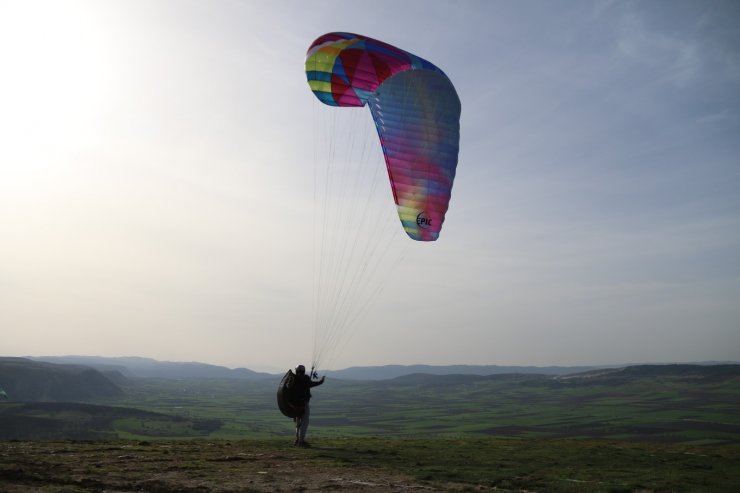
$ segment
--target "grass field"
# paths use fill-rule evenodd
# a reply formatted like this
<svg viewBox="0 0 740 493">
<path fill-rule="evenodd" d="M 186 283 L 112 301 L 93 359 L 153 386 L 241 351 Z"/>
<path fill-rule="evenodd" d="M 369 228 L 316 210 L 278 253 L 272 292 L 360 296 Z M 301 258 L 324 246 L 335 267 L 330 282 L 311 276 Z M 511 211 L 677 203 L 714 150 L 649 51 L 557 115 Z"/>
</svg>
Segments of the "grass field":
<svg viewBox="0 0 740 493">
<path fill-rule="evenodd" d="M 696 444 L 740 444 L 740 377 L 710 379 L 683 375 L 627 379 L 619 382 L 554 380 L 537 376 L 509 375 L 490 377 L 450 376 L 442 377 L 420 376 L 377 382 L 329 381 L 313 391 L 311 435 L 320 437 L 381 436 L 414 438 L 425 437 L 490 436 L 528 438 L 600 438 L 620 440 Z M 223 426 L 210 434 L 210 438 L 233 439 L 289 436 L 292 423 L 277 411 L 275 401 L 276 381 L 198 380 L 142 380 L 127 388 L 127 399 L 117 403 L 190 419 L 219 420 Z"/>
<path fill-rule="evenodd" d="M 584 440 L 548 440 L 495 438 L 435 439 L 317 438 L 310 450 L 293 448 L 284 440 L 209 441 L 201 440 L 176 441 L 0 442 L 0 491 L 15 493 L 31 491 L 42 493 L 105 491 L 126 492 L 141 491 L 163 493 L 192 492 L 313 491 L 486 491 L 571 492 L 736 492 L 740 479 L 740 449 L 735 446 L 711 447 Z"/>
</svg>

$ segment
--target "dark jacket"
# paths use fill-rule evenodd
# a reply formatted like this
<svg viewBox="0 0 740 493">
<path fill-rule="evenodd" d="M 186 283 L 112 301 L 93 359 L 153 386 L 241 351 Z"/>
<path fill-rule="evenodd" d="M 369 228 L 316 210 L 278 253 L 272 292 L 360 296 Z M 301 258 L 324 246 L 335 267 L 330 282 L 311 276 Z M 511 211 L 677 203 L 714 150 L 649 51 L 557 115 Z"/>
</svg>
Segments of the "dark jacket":
<svg viewBox="0 0 740 493">
<path fill-rule="evenodd" d="M 308 375 L 304 374 L 302 375 L 296 375 L 294 386 L 294 390 L 296 399 L 300 402 L 305 402 L 309 401 L 311 397 L 310 388 L 323 384 L 323 380 L 313 381 Z"/>
</svg>

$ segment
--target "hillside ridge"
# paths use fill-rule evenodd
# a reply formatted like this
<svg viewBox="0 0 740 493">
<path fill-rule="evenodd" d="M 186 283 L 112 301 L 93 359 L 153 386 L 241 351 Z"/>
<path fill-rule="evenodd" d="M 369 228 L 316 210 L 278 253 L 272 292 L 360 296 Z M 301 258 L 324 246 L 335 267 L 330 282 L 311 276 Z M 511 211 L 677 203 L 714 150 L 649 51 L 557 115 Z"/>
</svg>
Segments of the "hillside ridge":
<svg viewBox="0 0 740 493">
<path fill-rule="evenodd" d="M 123 390 L 109 378 L 96 369 L 82 365 L 61 364 L 35 361 L 26 358 L 8 357 L 0 357 L 0 385 L 5 391 L 9 399 L 16 401 L 51 402 L 70 401 L 92 401 L 100 399 L 114 399 L 123 396 Z"/>
<path fill-rule="evenodd" d="M 27 356 L 30 360 L 61 364 L 85 365 L 96 369 L 117 383 L 121 376 L 131 378 L 153 378 L 176 379 L 204 378 L 248 380 L 269 380 L 282 375 L 282 372 L 274 373 L 258 372 L 244 367 L 234 368 L 199 362 L 171 362 L 136 356 L 116 357 L 70 355 L 66 356 Z M 413 374 L 446 375 L 472 375 L 487 376 L 501 374 L 534 374 L 556 376 L 565 376 L 593 372 L 609 372 L 624 368 L 646 366 L 692 365 L 697 366 L 720 366 L 728 364 L 740 364 L 736 362 L 698 362 L 694 363 L 663 363 L 577 366 L 491 365 L 430 365 L 424 364 L 402 365 L 354 366 L 337 370 L 319 370 L 320 374 L 333 378 L 348 380 L 385 380 Z"/>
</svg>

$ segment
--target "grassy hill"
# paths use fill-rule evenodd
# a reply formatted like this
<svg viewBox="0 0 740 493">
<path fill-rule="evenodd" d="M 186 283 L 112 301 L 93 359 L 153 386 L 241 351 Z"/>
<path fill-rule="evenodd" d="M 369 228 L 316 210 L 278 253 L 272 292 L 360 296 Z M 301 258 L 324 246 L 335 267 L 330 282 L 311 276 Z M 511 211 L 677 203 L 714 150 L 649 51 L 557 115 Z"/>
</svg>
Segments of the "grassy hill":
<svg viewBox="0 0 740 493">
<path fill-rule="evenodd" d="M 5 390 L 9 398 L 15 401 L 40 401 L 47 402 L 70 401 L 91 401 L 103 399 L 114 399 L 123 396 L 123 391 L 109 378 L 93 368 L 77 365 L 56 364 L 44 362 L 38 362 L 23 358 L 0 357 L 0 387 Z"/>
<path fill-rule="evenodd" d="M 538 375 L 446 376 L 411 375 L 388 381 L 361 384 L 341 382 L 317 389 L 314 408 L 315 424 L 326 425 L 328 434 L 338 430 L 360 434 L 381 434 L 399 436 L 448 436 L 466 434 L 537 438 L 605 438 L 621 440 L 710 443 L 740 443 L 740 365 L 707 366 L 668 365 L 633 367 L 565 378 Z"/>
<path fill-rule="evenodd" d="M 193 419 L 130 408 L 76 403 L 59 403 L 39 402 L 37 403 L 6 403 L 0 406 L 0 440 L 92 440 L 125 438 L 130 436 L 155 438 L 164 437 L 196 438 L 205 436 L 221 427 L 219 420 Z"/>
<path fill-rule="evenodd" d="M 563 376 L 527 375 L 436 375 L 420 374 L 379 381 L 346 381 L 331 379 L 313 391 L 311 436 L 325 438 L 378 436 L 420 438 L 493 436 L 519 438 L 567 438 L 698 444 L 740 444 L 740 365 L 700 366 L 684 365 L 634 367 Z M 125 395 L 108 402 L 116 407 L 134 408 L 186 420 L 185 424 L 164 424 L 161 418 L 142 416 L 134 427 L 124 419 L 99 419 L 97 431 L 112 436 L 137 438 L 206 436 L 213 439 L 289 437 L 293 423 L 277 411 L 275 397 L 278 380 L 273 381 L 222 379 L 129 379 L 122 385 Z M 13 406 L 12 402 L 0 402 L 0 414 L 37 417 L 40 410 Z M 96 412 L 92 406 L 86 410 L 92 420 Z M 203 428 L 193 427 L 195 422 L 212 424 Z M 107 417 L 108 410 L 101 406 L 100 413 Z M 69 420 L 82 419 L 70 412 Z M 49 437 L 64 437 L 59 432 Z M 53 418 L 64 419 L 64 413 Z"/>
<path fill-rule="evenodd" d="M 19 492 L 148 491 L 169 492 L 324 491 L 328 489 L 377 492 L 419 489 L 427 491 L 652 492 L 735 492 L 740 481 L 740 366 L 667 365 L 601 370 L 566 376 L 526 375 L 409 375 L 390 380 L 357 382 L 328 379 L 325 385 L 315 389 L 309 438 L 315 446 L 307 450 L 292 448 L 293 423 L 277 411 L 275 401 L 276 381 L 224 379 L 125 379 L 122 388 L 126 395 L 106 404 L 0 402 L 0 434 L 15 431 L 14 441 L 0 441 L 0 491 Z M 42 441 L 74 438 L 96 441 Z M 36 435 L 17 434 L 24 429 Z"/>
</svg>

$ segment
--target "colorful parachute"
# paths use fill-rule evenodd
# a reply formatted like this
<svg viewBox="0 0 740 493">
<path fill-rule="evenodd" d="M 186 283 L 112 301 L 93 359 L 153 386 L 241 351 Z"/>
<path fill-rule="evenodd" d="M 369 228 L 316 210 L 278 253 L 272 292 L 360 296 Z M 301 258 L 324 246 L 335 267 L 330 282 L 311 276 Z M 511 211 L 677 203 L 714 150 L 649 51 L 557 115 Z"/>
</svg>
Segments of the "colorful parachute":
<svg viewBox="0 0 740 493">
<path fill-rule="evenodd" d="M 315 40 L 308 49 L 305 67 L 309 86 L 319 100 L 328 105 L 355 107 L 368 105 L 378 132 L 399 217 L 406 233 L 414 240 L 433 241 L 438 238 L 448 207 L 458 159 L 460 102 L 452 83 L 442 71 L 428 61 L 380 41 L 350 33 L 328 33 Z"/>
</svg>

